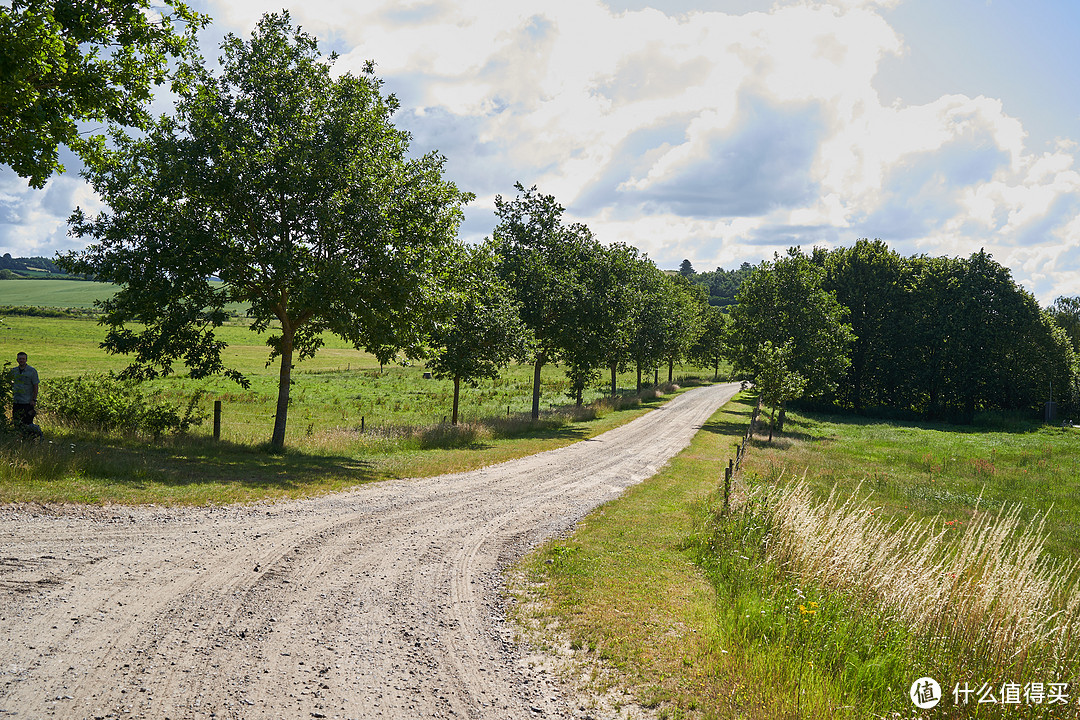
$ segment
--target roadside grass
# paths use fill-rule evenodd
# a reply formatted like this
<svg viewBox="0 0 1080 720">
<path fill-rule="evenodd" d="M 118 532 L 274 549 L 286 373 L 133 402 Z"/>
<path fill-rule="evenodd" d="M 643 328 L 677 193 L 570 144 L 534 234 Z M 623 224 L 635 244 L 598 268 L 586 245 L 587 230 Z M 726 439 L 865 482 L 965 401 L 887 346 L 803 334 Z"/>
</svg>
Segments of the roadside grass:
<svg viewBox="0 0 1080 720">
<path fill-rule="evenodd" d="M 1080 429 L 1056 427 L 1034 422 L 989 422 L 983 426 L 956 426 L 936 423 L 914 424 L 884 422 L 865 418 L 789 412 L 783 435 L 770 444 L 762 437 L 755 439 L 743 465 L 744 478 L 774 481 L 780 477 L 802 477 L 822 501 L 833 491 L 850 496 L 859 488 L 878 517 L 899 521 L 911 515 L 928 520 L 940 516 L 948 532 L 960 533 L 978 508 L 996 511 L 1004 504 L 1021 504 L 1020 520 L 1027 524 L 1048 513 L 1046 550 L 1057 558 L 1080 559 Z"/>
<path fill-rule="evenodd" d="M 1029 522 L 1025 511 L 984 504 L 949 508 L 966 520 L 931 519 L 918 512 L 903 520 L 884 514 L 851 458 L 856 449 L 872 456 L 876 430 L 870 422 L 837 430 L 840 420 L 790 414 L 788 428 L 794 436 L 752 445 L 730 514 L 722 515 L 716 487 L 750 416 L 750 399 L 744 393 L 714 416 L 689 447 L 657 475 L 590 515 L 572 536 L 551 542 L 528 557 L 511 577 L 515 614 L 525 637 L 563 658 L 564 676 L 614 703 L 635 703 L 656 718 L 807 718 L 996 717 L 1080 718 L 1080 575 L 1074 555 L 1044 551 L 1046 537 L 1060 537 L 1069 517 L 1050 511 L 1043 524 Z M 944 698 L 936 710 L 918 712 L 907 695 L 913 682 L 924 675 L 939 680 Z M 825 466 L 840 478 L 847 470 L 857 477 L 822 495 L 810 478 Z M 1029 433 L 1001 433 L 997 455 L 1022 457 Z M 908 427 L 914 454 L 928 448 L 919 431 L 948 432 L 948 428 Z M 797 454 L 798 474 L 782 469 L 800 442 L 815 446 Z M 1029 467 L 1029 473 L 1056 473 L 1048 463 Z M 1031 488 L 1044 487 L 1050 480 L 1035 477 Z"/>
<path fill-rule="evenodd" d="M 527 639 L 564 659 L 563 678 L 595 695 L 592 704 L 635 705 L 654 709 L 663 717 L 683 717 L 692 712 L 705 717 L 727 717 L 718 711 L 731 693 L 756 693 L 755 689 L 730 682 L 730 660 L 716 636 L 715 592 L 685 549 L 687 540 L 710 513 L 722 467 L 748 422 L 749 411 L 743 402 L 733 402 L 712 416 L 688 447 L 657 474 L 587 516 L 570 537 L 551 541 L 528 556 L 508 579 L 513 602 L 510 611 Z"/>
<path fill-rule="evenodd" d="M 315 358 L 301 362 L 294 370 L 285 454 L 270 457 L 266 446 L 272 430 L 277 390 L 277 366 L 266 367 L 267 348 L 242 322 L 222 327 L 228 363 L 247 374 L 252 384 L 246 389 L 221 377 L 198 380 L 179 374 L 147 383 L 147 390 L 161 390 L 166 398 L 182 402 L 202 391 L 201 409 L 209 414 L 216 399 L 223 403 L 221 442 L 214 442 L 209 421 L 181 436 L 153 438 L 62 423 L 49 415 L 49 384 L 58 378 L 121 370 L 125 359 L 107 355 L 98 348 L 105 330 L 89 319 L 12 316 L 2 320 L 0 339 L 13 358 L 16 350 L 26 350 L 42 378 L 38 422 L 44 428 L 48 441 L 40 446 L 0 444 L 0 502 L 53 502 L 211 504 L 322 494 L 381 479 L 459 472 L 560 446 L 592 436 L 630 420 L 670 396 L 636 398 L 631 372 L 619 375 L 620 399 L 605 398 L 606 388 L 598 383 L 587 390 L 583 409 L 567 405 L 568 384 L 560 367 L 543 369 L 542 417 L 535 423 L 526 416 L 531 405 L 532 367 L 513 365 L 498 379 L 462 389 L 459 427 L 447 425 L 452 399 L 452 382 L 425 378 L 423 365 L 380 365 L 376 359 L 330 336 Z"/>
</svg>

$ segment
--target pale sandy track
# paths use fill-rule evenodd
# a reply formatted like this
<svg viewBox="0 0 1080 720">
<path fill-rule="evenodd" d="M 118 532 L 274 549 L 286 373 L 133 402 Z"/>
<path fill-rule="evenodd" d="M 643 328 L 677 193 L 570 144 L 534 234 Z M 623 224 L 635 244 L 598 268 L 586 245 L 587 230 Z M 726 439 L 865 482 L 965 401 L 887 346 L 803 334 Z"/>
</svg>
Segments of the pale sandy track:
<svg viewBox="0 0 1080 720">
<path fill-rule="evenodd" d="M 499 614 L 502 567 L 544 538 L 573 526 L 585 513 L 651 475 L 686 444 L 705 420 L 739 388 L 730 384 L 692 390 L 625 426 L 575 445 L 464 474 L 379 483 L 330 497 L 269 505 L 193 510 L 118 508 L 31 513 L 15 508 L 0 513 L 0 718 L 394 718 L 499 718 L 572 717 L 572 700 L 521 672 Z"/>
</svg>

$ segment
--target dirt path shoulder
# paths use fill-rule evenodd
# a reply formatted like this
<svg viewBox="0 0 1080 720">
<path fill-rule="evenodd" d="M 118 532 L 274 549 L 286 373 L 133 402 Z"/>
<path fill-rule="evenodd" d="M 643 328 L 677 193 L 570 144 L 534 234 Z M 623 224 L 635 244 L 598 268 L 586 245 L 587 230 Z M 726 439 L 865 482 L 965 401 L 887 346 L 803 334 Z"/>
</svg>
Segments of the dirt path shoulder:
<svg viewBox="0 0 1080 720">
<path fill-rule="evenodd" d="M 569 702 L 554 688 L 522 674 L 508 629 L 500 619 L 501 568 L 545 538 L 570 528 L 587 512 L 649 476 L 684 446 L 713 412 L 737 392 L 737 383 L 694 389 L 625 426 L 574 445 L 463 474 L 380 483 L 325 498 L 274 504 L 210 509 L 100 508 L 38 513 L 11 507 L 0 513 L 0 716 L 76 718 L 489 718 L 572 717 Z"/>
</svg>

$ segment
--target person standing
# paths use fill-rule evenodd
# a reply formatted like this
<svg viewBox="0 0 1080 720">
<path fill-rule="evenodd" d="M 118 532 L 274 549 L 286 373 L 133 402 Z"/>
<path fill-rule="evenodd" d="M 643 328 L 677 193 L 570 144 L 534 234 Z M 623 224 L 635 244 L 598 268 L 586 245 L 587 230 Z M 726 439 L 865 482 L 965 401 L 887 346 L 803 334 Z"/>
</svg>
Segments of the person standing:
<svg viewBox="0 0 1080 720">
<path fill-rule="evenodd" d="M 18 425 L 32 425 L 36 412 L 36 404 L 39 386 L 39 378 L 36 370 L 27 364 L 27 354 L 20 351 L 17 355 L 17 367 L 12 368 L 9 373 L 13 383 L 13 422 Z"/>
</svg>

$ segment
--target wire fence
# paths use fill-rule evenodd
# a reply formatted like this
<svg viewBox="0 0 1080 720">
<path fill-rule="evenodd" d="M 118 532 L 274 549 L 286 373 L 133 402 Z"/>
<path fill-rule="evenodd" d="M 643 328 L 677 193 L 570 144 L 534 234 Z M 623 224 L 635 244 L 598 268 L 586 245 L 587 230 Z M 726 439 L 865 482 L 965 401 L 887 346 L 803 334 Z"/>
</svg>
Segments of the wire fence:
<svg viewBox="0 0 1080 720">
<path fill-rule="evenodd" d="M 730 509 L 730 500 L 731 488 L 734 474 L 740 470 L 742 460 L 747 450 L 750 440 L 756 431 L 756 427 L 758 423 L 762 406 L 762 398 L 759 394 L 747 428 L 742 438 L 742 442 L 736 445 L 735 459 L 729 459 L 724 474 L 724 491 L 723 512 L 726 516 Z"/>
</svg>

